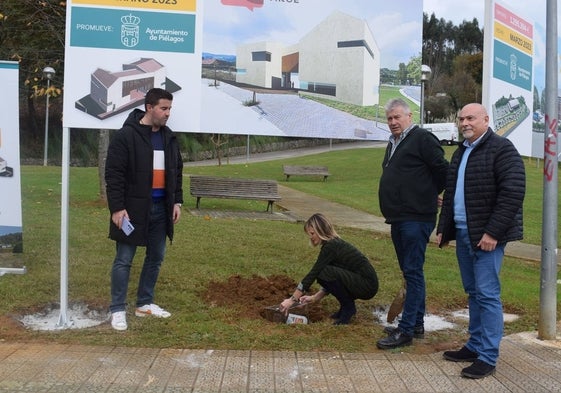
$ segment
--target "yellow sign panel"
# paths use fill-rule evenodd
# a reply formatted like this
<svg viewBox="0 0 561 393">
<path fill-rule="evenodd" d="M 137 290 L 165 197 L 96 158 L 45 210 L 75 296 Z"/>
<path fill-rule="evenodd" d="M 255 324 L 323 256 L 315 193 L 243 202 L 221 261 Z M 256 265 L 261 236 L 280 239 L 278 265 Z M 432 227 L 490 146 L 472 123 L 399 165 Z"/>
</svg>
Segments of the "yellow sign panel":
<svg viewBox="0 0 561 393">
<path fill-rule="evenodd" d="M 72 0 L 72 4 L 76 4 L 96 6 L 108 6 L 129 8 L 136 9 L 162 10 L 171 11 L 194 12 L 196 11 L 196 4 L 197 0 Z"/>
<path fill-rule="evenodd" d="M 507 27 L 500 23 L 496 22 L 494 24 L 494 33 L 496 38 L 507 44 L 511 45 L 524 52 L 530 55 L 533 55 L 533 41 L 529 38 L 520 33 L 513 30 Z"/>
</svg>

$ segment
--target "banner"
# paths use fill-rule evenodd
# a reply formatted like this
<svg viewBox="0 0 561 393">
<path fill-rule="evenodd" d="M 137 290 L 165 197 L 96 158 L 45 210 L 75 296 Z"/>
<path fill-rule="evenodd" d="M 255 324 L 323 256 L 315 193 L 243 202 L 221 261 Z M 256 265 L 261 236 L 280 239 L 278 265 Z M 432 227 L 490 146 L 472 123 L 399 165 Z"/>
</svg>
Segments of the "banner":
<svg viewBox="0 0 561 393">
<path fill-rule="evenodd" d="M 1 268 L 10 268 L 19 265 L 21 254 L 23 250 L 20 167 L 19 142 L 19 100 L 18 77 L 19 71 L 18 62 L 0 61 L 0 84 L 2 88 L 3 102 L 0 106 L 0 275 L 5 271 Z"/>
<path fill-rule="evenodd" d="M 490 127 L 498 134 L 508 138 L 513 142 L 521 155 L 532 156 L 534 104 L 534 59 L 535 33 L 534 24 L 526 15 L 515 13 L 505 6 L 495 1 L 488 1 L 486 7 L 484 55 L 483 88 L 483 104 L 488 108 L 490 120 Z"/>
<path fill-rule="evenodd" d="M 64 128 L 120 129 L 131 108 L 143 106 L 143 96 L 147 89 L 157 86 L 165 88 L 174 94 L 172 114 L 168 125 L 176 131 L 232 134 L 375 140 L 387 140 L 389 133 L 385 126 L 351 113 L 346 107 L 373 109 L 379 101 L 381 69 L 395 70 L 421 54 L 423 9 L 421 1 L 397 0 L 389 3 L 381 0 L 308 0 L 274 1 L 256 0 L 152 1 L 114 0 L 73 0 L 68 2 L 65 68 Z"/>
<path fill-rule="evenodd" d="M 174 94 L 174 113 L 169 124 L 175 130 L 199 130 L 200 99 L 192 99 L 200 96 L 201 42 L 201 20 L 199 14 L 202 1 L 188 0 L 157 1 L 113 0 L 73 0 L 67 2 L 66 45 L 65 57 L 64 128 L 119 129 L 130 111 L 136 107 L 144 108 L 144 94 L 152 87 L 164 88 Z"/>
</svg>

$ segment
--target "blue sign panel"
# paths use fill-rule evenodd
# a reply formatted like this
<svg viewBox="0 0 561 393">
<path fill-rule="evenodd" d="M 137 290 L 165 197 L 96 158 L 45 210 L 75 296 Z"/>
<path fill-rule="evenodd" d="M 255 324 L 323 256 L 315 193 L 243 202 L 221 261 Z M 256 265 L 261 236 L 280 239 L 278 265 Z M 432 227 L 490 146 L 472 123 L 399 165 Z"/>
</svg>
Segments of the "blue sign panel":
<svg viewBox="0 0 561 393">
<path fill-rule="evenodd" d="M 104 48 L 126 50 L 158 51 L 167 52 L 194 53 L 195 29 L 196 16 L 192 14 L 185 14 L 158 12 L 151 12 L 109 9 L 103 9 L 79 7 L 73 7 L 71 19 L 72 23 L 71 30 L 71 39 L 70 46 L 79 47 Z"/>
<path fill-rule="evenodd" d="M 524 89 L 530 91 L 532 90 L 532 57 L 497 40 L 494 40 L 494 56 L 493 77 Z"/>
</svg>

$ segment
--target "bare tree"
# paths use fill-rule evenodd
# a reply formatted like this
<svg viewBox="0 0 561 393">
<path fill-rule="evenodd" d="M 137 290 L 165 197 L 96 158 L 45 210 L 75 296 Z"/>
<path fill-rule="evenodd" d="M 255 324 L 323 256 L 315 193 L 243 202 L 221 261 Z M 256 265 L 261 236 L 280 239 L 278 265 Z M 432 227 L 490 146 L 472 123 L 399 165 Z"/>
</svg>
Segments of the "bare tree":
<svg viewBox="0 0 561 393">
<path fill-rule="evenodd" d="M 110 130 L 106 129 L 99 130 L 98 155 L 98 170 L 99 180 L 100 200 L 107 201 L 106 193 L 105 174 L 106 161 L 108 148 L 109 144 L 110 134 Z"/>
</svg>

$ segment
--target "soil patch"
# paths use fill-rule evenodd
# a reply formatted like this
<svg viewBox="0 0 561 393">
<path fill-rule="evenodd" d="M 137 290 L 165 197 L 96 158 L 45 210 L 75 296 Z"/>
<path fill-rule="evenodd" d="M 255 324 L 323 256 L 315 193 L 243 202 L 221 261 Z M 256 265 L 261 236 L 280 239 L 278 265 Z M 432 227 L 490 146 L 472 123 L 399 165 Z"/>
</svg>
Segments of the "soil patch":
<svg viewBox="0 0 561 393">
<path fill-rule="evenodd" d="M 211 282 L 208 287 L 207 291 L 202 295 L 204 299 L 208 304 L 216 306 L 235 306 L 239 316 L 243 318 L 266 318 L 267 308 L 277 306 L 285 299 L 291 296 L 297 284 L 293 279 L 283 275 L 274 275 L 266 277 L 255 275 L 248 277 L 243 277 L 239 275 L 230 276 L 226 281 L 218 282 Z M 295 313 L 307 315 L 309 322 L 317 322 L 329 318 L 329 313 L 322 308 L 320 303 L 306 305 L 306 310 L 299 310 Z"/>
</svg>

